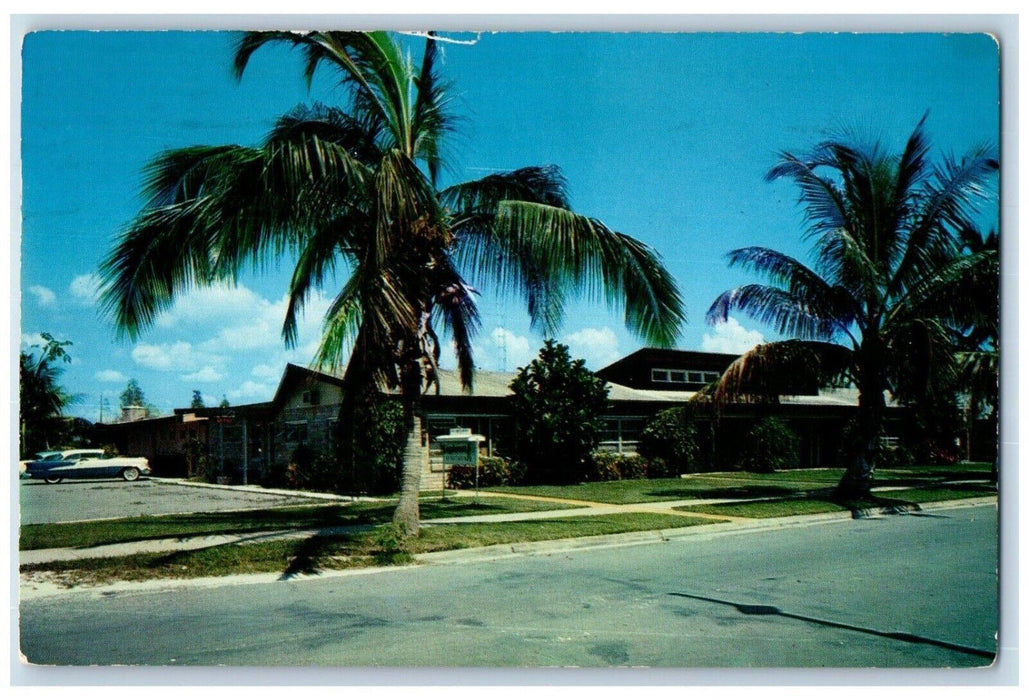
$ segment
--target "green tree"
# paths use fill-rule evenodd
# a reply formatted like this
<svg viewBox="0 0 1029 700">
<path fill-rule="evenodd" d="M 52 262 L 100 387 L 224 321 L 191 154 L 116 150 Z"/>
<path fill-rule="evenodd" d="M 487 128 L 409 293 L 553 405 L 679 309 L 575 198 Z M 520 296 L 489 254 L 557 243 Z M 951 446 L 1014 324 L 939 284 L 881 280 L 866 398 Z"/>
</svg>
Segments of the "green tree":
<svg viewBox="0 0 1029 700">
<path fill-rule="evenodd" d="M 825 141 L 804 157 L 785 152 L 767 179 L 789 178 L 798 184 L 808 224 L 807 238 L 813 243 L 813 268 L 778 251 L 757 246 L 730 252 L 730 264 L 765 275 L 771 283 L 742 286 L 719 295 L 707 313 L 709 322 L 722 322 L 736 308 L 768 324 L 790 340 L 762 345 L 743 355 L 723 376 L 715 395 L 722 400 L 747 392 L 747 387 L 765 378 L 803 371 L 819 374 L 822 381 L 847 378 L 859 391 L 856 426 L 850 444 L 845 447 L 845 473 L 836 491 L 842 498 L 868 494 L 874 473 L 876 448 L 885 416 L 885 391 L 892 389 L 900 400 L 909 400 L 928 390 L 935 377 L 955 371 L 953 321 L 967 312 L 968 300 L 938 293 L 966 273 L 977 261 L 960 253 L 958 233 L 972 226 L 970 219 L 988 193 L 999 164 L 989 147 L 976 148 L 961 159 L 946 158 L 940 164 L 931 164 L 923 117 L 898 157 L 888 153 L 878 144 L 857 147 L 841 140 Z M 920 377 L 903 376 L 915 364 L 922 370 Z"/>
<path fill-rule="evenodd" d="M 297 318 L 313 289 L 336 284 L 335 272 L 347 274 L 326 315 L 316 365 L 332 368 L 346 365 L 338 444 L 345 451 L 354 444 L 352 415 L 373 393 L 385 390 L 399 392 L 410 436 L 396 520 L 409 533 L 417 533 L 421 450 L 419 396 L 438 387 L 436 372 L 441 349 L 437 328 L 450 335 L 464 386 L 473 383 L 472 341 L 480 325 L 472 276 L 524 299 L 534 328 L 548 333 L 559 326 L 568 294 L 585 292 L 624 309 L 627 326 L 653 345 L 672 345 L 685 318 L 678 289 L 651 248 L 570 209 L 562 175 L 555 167 L 527 167 L 441 188 L 439 182 L 454 125 L 449 87 L 438 71 L 438 42 L 430 34 L 419 63 L 389 34 L 349 32 L 262 32 L 243 35 L 236 49 L 235 72 L 240 77 L 254 52 L 269 43 L 286 44 L 301 50 L 308 81 L 323 64 L 333 69 L 350 101 L 346 107 L 302 106 L 281 118 L 260 146 L 225 146 L 185 148 L 161 154 L 148 169 L 145 207 L 101 265 L 103 303 L 120 331 L 134 337 L 151 325 L 157 314 L 189 287 L 233 280 L 240 270 L 286 255 L 295 262 L 282 333 L 287 346 L 297 342 Z"/>
<path fill-rule="evenodd" d="M 72 360 L 65 348 L 72 345 L 71 341 L 59 341 L 48 333 L 41 333 L 44 343 L 31 345 L 32 352 L 20 352 L 19 379 L 21 453 L 25 455 L 55 447 L 68 435 L 68 426 L 63 412 L 78 399 L 66 391 L 59 383 L 64 370 L 61 363 L 68 363 Z"/>
<path fill-rule="evenodd" d="M 147 400 L 141 387 L 136 379 L 130 378 L 125 388 L 120 395 L 119 399 L 121 408 L 132 407 L 142 407 L 146 417 L 155 417 L 161 414 L 158 408 Z"/>
<path fill-rule="evenodd" d="M 697 472 L 698 440 L 697 429 L 693 413 L 694 409 L 690 406 L 663 409 L 649 420 L 641 433 L 638 448 L 639 454 L 646 458 L 663 460 L 674 474 Z"/>
<path fill-rule="evenodd" d="M 984 415 L 995 428 L 998 421 L 999 393 L 999 357 L 1000 273 L 999 236 L 993 231 L 984 236 L 975 228 L 963 230 L 960 238 L 963 251 L 970 261 L 965 274 L 954 281 L 952 295 L 970 301 L 964 307 L 969 313 L 957 323 L 961 349 L 959 356 L 959 387 L 967 398 L 967 419 L 970 436 L 975 417 Z M 996 477 L 996 458 L 994 464 Z"/>
<path fill-rule="evenodd" d="M 130 377 L 126 387 L 120 395 L 120 405 L 122 408 L 131 407 L 141 407 L 145 406 L 146 400 L 142 389 L 136 379 Z"/>
<path fill-rule="evenodd" d="M 607 406 L 608 389 L 604 381 L 588 370 L 581 359 L 572 360 L 567 346 L 546 340 L 537 358 L 521 369 L 510 385 L 512 393 L 509 399 L 517 442 L 517 457 L 526 467 L 526 480 L 538 483 L 576 483 L 584 478 L 587 459 L 598 443 L 603 424 L 602 416 Z"/>
<path fill-rule="evenodd" d="M 194 409 L 205 408 L 205 403 L 200 390 L 193 390 L 192 394 L 192 398 L 190 408 Z"/>
</svg>

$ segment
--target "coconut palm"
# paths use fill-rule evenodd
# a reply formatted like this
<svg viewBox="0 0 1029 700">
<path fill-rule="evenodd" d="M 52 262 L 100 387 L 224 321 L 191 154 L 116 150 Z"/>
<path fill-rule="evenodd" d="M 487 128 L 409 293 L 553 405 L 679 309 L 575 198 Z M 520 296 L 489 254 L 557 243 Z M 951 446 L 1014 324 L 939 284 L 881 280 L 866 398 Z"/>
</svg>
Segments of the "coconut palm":
<svg viewBox="0 0 1029 700">
<path fill-rule="evenodd" d="M 150 165 L 146 180 L 147 203 L 102 264 L 104 304 L 119 330 L 134 338 L 178 295 L 194 286 L 234 280 L 241 269 L 289 255 L 295 262 L 282 334 L 288 346 L 297 342 L 297 318 L 313 291 L 334 282 L 336 272 L 345 277 L 325 317 L 320 347 L 314 362 L 325 369 L 344 366 L 344 421 L 371 392 L 394 391 L 402 396 L 412 449 L 405 461 L 396 521 L 410 534 L 418 530 L 419 440 L 418 396 L 435 388 L 441 329 L 450 335 L 463 385 L 472 387 L 474 364 L 472 342 L 480 324 L 472 278 L 523 298 L 534 328 L 549 335 L 561 324 L 565 301 L 571 293 L 585 293 L 623 308 L 626 325 L 649 344 L 672 345 L 684 320 L 679 290 L 652 250 L 640 242 L 570 210 L 563 177 L 555 167 L 529 167 L 440 188 L 438 183 L 454 121 L 447 85 L 437 71 L 437 42 L 430 34 L 418 66 L 395 39 L 384 33 L 332 32 L 265 32 L 245 34 L 238 43 L 234 66 L 239 78 L 253 53 L 268 43 L 285 43 L 302 51 L 308 81 L 323 64 L 332 68 L 351 99 L 347 107 L 304 106 L 281 118 L 261 146 L 190 147 L 162 154 Z"/>
<path fill-rule="evenodd" d="M 789 340 L 759 346 L 738 359 L 721 378 L 716 394 L 723 401 L 741 394 L 786 367 L 819 375 L 820 381 L 850 380 L 859 391 L 856 425 L 845 447 L 845 473 L 836 491 L 844 498 L 868 494 L 875 467 L 875 449 L 884 423 L 887 390 L 903 401 L 937 384 L 936 377 L 956 372 L 953 324 L 968 313 L 968 299 L 942 293 L 982 261 L 960 253 L 958 233 L 971 227 L 970 218 L 987 195 L 998 163 L 987 146 L 972 151 L 963 158 L 930 163 L 924 116 L 897 157 L 888 153 L 877 143 L 863 148 L 838 140 L 825 141 L 803 157 L 785 153 L 766 179 L 788 178 L 799 185 L 808 225 L 806 236 L 814 245 L 812 267 L 778 251 L 756 246 L 730 252 L 729 263 L 764 275 L 770 283 L 746 285 L 720 294 L 707 313 L 711 323 L 724 321 L 736 308 L 767 324 Z M 904 371 L 919 368 L 917 376 Z"/>
<path fill-rule="evenodd" d="M 64 411 L 79 399 L 68 393 L 59 382 L 64 369 L 61 363 L 67 363 L 72 360 L 65 348 L 72 345 L 71 341 L 60 341 L 47 333 L 42 333 L 43 344 L 30 346 L 33 350 L 20 353 L 20 373 L 19 377 L 21 452 L 25 454 L 54 447 L 58 441 L 66 437 L 67 429 Z"/>
</svg>

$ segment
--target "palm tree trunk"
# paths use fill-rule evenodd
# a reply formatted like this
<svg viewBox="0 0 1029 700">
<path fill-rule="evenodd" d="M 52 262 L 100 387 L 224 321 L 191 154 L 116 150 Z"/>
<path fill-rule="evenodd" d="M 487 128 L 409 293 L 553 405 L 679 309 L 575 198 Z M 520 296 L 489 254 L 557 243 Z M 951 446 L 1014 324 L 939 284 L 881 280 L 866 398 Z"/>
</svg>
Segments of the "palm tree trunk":
<svg viewBox="0 0 1029 700">
<path fill-rule="evenodd" d="M 393 522 L 402 528 L 406 536 L 417 536 L 419 532 L 420 513 L 419 508 L 419 498 L 421 477 L 427 455 L 427 451 L 422 442 L 422 418 L 414 413 L 413 406 L 405 406 L 405 421 L 408 431 L 407 441 L 404 452 L 400 494 L 398 504 L 394 513 Z"/>
<path fill-rule="evenodd" d="M 885 401 L 883 393 L 886 386 L 884 349 L 878 338 L 870 337 L 863 341 L 859 352 L 862 357 L 859 366 L 859 392 L 857 424 L 848 444 L 844 446 L 844 462 L 845 472 L 835 490 L 835 497 L 846 500 L 870 497 L 876 463 L 877 447 L 885 417 Z"/>
</svg>

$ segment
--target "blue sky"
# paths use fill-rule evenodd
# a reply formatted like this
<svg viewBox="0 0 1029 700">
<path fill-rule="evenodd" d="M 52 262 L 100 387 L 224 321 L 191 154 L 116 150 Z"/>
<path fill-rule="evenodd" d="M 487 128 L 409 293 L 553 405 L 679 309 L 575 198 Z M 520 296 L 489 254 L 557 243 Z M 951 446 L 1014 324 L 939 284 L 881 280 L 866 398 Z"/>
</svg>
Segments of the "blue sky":
<svg viewBox="0 0 1029 700">
<path fill-rule="evenodd" d="M 787 183 L 763 181 L 781 150 L 801 151 L 843 128 L 898 149 L 925 112 L 938 157 L 999 140 L 999 60 L 997 44 L 984 34 L 502 33 L 481 35 L 474 45 L 446 44 L 444 70 L 455 86 L 458 112 L 465 117 L 452 145 L 454 182 L 524 165 L 557 164 L 565 171 L 574 208 L 644 241 L 659 251 L 684 294 L 689 319 L 678 348 L 739 351 L 776 336 L 743 315 L 716 329 L 704 324 L 704 312 L 719 293 L 752 278 L 726 267 L 725 253 L 744 245 L 766 245 L 806 258 L 796 190 Z M 270 399 L 286 361 L 308 364 L 331 288 L 310 307 L 297 350 L 287 352 L 278 338 L 289 266 L 242 279 L 239 288 L 203 290 L 185 296 L 136 342 L 117 339 L 113 326 L 98 314 L 94 293 L 97 264 L 138 209 L 142 168 L 160 150 L 199 144 L 256 144 L 280 114 L 303 102 L 343 103 L 327 72 L 307 91 L 297 56 L 277 47 L 260 51 L 240 83 L 230 76 L 232 36 L 225 32 L 42 32 L 26 36 L 22 49 L 21 161 L 23 167 L 20 334 L 24 348 L 45 331 L 74 342 L 64 384 L 82 399 L 72 412 L 96 420 L 103 397 L 114 410 L 129 377 L 137 379 L 151 402 L 165 412 L 187 405 L 195 388 L 213 403 L 225 396 L 235 405 Z M 529 360 L 541 344 L 518 305 L 483 288 L 480 303 L 484 324 L 475 351 L 480 369 L 513 369 Z M 595 369 L 641 346 L 614 312 L 584 301 L 571 306 L 560 338 Z M 996 206 L 983 214 L 984 226 L 996 226 Z"/>
</svg>

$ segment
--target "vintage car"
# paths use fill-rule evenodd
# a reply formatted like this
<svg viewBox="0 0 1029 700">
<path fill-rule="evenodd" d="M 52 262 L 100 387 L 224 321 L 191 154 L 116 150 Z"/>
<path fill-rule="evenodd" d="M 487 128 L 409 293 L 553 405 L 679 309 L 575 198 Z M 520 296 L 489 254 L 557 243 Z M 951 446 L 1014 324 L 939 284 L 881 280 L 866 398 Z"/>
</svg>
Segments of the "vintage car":
<svg viewBox="0 0 1029 700">
<path fill-rule="evenodd" d="M 41 479 L 50 484 L 56 484 L 67 478 L 92 478 L 119 477 L 127 481 L 135 481 L 142 475 L 151 474 L 147 458 L 119 457 L 107 457 L 102 449 L 76 449 L 52 453 L 42 459 L 29 462 L 26 468 L 28 478 Z"/>
<path fill-rule="evenodd" d="M 19 461 L 19 473 L 20 477 L 27 478 L 27 466 L 30 462 L 43 460 L 50 456 L 62 454 L 58 451 L 41 451 L 34 454 L 32 459 L 22 460 Z"/>
</svg>

